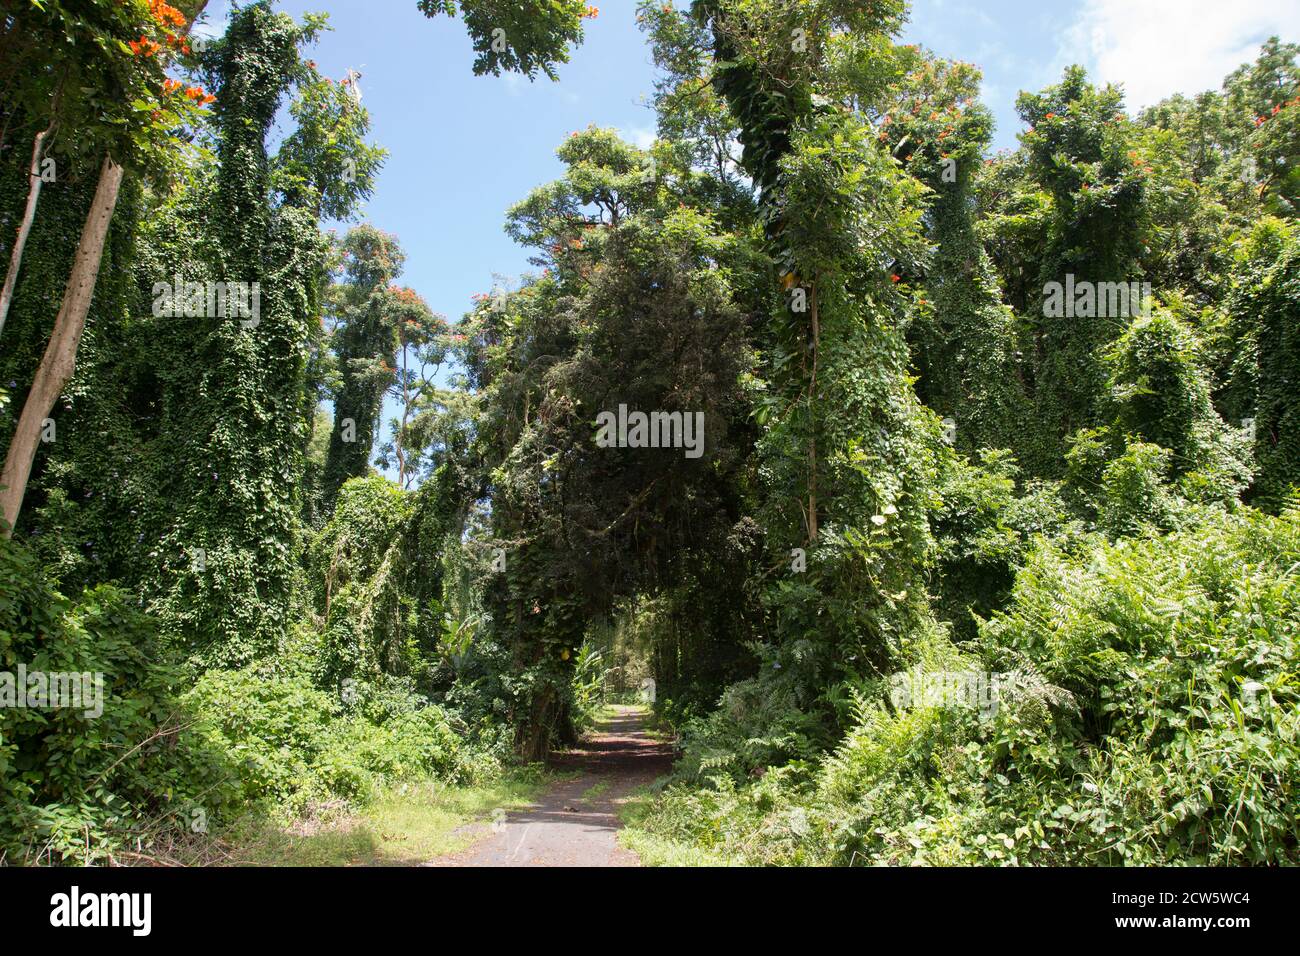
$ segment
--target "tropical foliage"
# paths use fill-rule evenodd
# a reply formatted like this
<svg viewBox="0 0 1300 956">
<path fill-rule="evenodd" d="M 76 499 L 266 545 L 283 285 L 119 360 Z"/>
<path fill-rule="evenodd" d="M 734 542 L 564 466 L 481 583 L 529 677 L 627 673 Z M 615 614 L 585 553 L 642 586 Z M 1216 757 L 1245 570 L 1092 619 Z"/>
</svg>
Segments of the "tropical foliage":
<svg viewBox="0 0 1300 956">
<path fill-rule="evenodd" d="M 263 0 L 236 7 L 221 38 L 195 49 L 187 34 L 203 3 L 0 0 L 0 212 L 13 282 L 0 335 L 0 439 L 9 525 L 0 546 L 0 671 L 100 674 L 104 712 L 0 706 L 0 857 L 28 862 L 130 861 L 224 832 L 250 813 L 284 825 L 366 803 L 394 782 L 480 782 L 574 742 L 606 703 L 653 685 L 656 716 L 679 747 L 673 776 L 634 811 L 628 837 L 646 859 L 788 864 L 1272 864 L 1300 862 L 1300 500 L 1299 47 L 1272 38 L 1217 91 L 1174 97 L 1131 116 L 1119 87 L 1095 85 L 1080 66 L 1016 102 L 1025 127 L 1016 150 L 995 154 L 977 67 L 896 42 L 908 12 L 903 0 L 642 0 L 636 16 L 656 66 L 657 140 L 646 149 L 593 125 L 558 144 L 559 174 L 511 206 L 503 222 L 536 271 L 484 294 L 453 324 L 401 281 L 407 256 L 398 237 L 357 218 L 386 161 L 361 100 L 307 57 L 327 18 L 294 19 Z M 433 30 L 463 20 L 480 73 L 555 77 L 596 9 L 572 0 L 419 0 Z M 37 196 L 30 171 L 49 151 L 62 184 Z"/>
</svg>

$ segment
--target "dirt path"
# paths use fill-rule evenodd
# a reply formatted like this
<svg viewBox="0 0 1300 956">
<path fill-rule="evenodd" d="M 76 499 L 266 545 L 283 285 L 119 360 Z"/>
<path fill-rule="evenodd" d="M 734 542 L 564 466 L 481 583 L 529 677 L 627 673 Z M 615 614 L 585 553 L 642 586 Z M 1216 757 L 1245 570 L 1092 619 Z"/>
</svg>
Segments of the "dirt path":
<svg viewBox="0 0 1300 956">
<path fill-rule="evenodd" d="M 636 854 L 617 846 L 617 804 L 630 793 L 670 771 L 672 758 L 671 747 L 645 732 L 646 712 L 640 708 L 622 706 L 576 749 L 556 754 L 550 765 L 560 773 L 577 773 L 573 778 L 552 785 L 537 804 L 481 826 L 485 836 L 468 850 L 431 862 L 435 866 L 638 866 Z"/>
</svg>

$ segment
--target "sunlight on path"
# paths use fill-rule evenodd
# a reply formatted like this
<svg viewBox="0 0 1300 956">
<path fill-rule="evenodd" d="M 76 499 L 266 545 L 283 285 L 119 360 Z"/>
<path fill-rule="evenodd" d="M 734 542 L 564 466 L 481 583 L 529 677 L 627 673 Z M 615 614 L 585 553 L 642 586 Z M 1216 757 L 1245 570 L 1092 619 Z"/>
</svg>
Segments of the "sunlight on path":
<svg viewBox="0 0 1300 956">
<path fill-rule="evenodd" d="M 637 855 L 617 845 L 618 804 L 634 791 L 670 771 L 672 758 L 671 748 L 646 731 L 648 715 L 642 707 L 615 706 L 613 716 L 604 722 L 576 749 L 555 755 L 551 763 L 554 769 L 577 774 L 552 786 L 533 806 L 511 813 L 489 826 L 481 825 L 485 836 L 467 851 L 430 862 L 434 866 L 639 866 Z"/>
</svg>

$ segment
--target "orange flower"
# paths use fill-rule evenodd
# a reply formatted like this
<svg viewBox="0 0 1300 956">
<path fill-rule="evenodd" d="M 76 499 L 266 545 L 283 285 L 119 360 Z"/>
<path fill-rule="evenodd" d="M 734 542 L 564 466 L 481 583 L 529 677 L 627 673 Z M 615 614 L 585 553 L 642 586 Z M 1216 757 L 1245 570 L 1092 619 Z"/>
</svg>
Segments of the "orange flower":
<svg viewBox="0 0 1300 956">
<path fill-rule="evenodd" d="M 160 45 L 142 34 L 139 40 L 135 41 L 130 41 L 128 45 L 132 51 L 133 55 L 147 57 L 152 57 L 161 49 Z"/>
<path fill-rule="evenodd" d="M 169 24 L 178 27 L 186 26 L 186 18 L 182 12 L 162 0 L 149 0 L 150 14 L 157 23 L 165 25 Z"/>
<path fill-rule="evenodd" d="M 901 281 L 900 276 L 896 274 L 892 274 L 890 278 L 892 283 L 897 283 Z"/>
</svg>

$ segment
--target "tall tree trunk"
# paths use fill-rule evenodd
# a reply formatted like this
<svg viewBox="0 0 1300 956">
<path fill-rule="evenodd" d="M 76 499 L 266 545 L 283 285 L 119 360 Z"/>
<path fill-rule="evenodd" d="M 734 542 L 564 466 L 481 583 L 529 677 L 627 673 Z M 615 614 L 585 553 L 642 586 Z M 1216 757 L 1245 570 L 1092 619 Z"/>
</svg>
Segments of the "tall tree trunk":
<svg viewBox="0 0 1300 956">
<path fill-rule="evenodd" d="M 527 720 L 516 729 L 516 752 L 520 758 L 529 763 L 544 761 L 550 752 L 551 731 L 554 725 L 557 707 L 553 688 L 546 687 L 536 692 L 529 708 Z"/>
<path fill-rule="evenodd" d="M 106 154 L 93 201 L 80 239 L 76 256 L 51 338 L 37 371 L 0 473 L 0 511 L 3 517 L 0 533 L 10 538 L 20 512 L 34 459 L 42 424 L 74 371 L 77 353 L 100 269 L 104 245 L 120 191 L 125 170 Z M 186 5 L 186 22 L 181 35 L 187 36 L 209 0 L 191 0 Z"/>
<path fill-rule="evenodd" d="M 0 334 L 3 331 L 17 279 L 26 242 L 31 230 L 43 181 L 40 168 L 46 142 L 53 133 L 57 125 L 57 119 L 52 119 L 49 126 L 35 136 L 30 171 L 29 191 L 24 214 L 17 233 L 3 287 L 0 291 Z"/>
<path fill-rule="evenodd" d="M 11 442 L 0 478 L 0 505 L 5 523 L 3 534 L 9 538 L 17 521 L 39 441 L 42 425 L 74 371 L 77 352 L 98 278 L 104 245 L 123 179 L 124 169 L 106 155 L 95 195 L 83 230 L 70 276 L 50 340 L 36 374 Z"/>
</svg>

